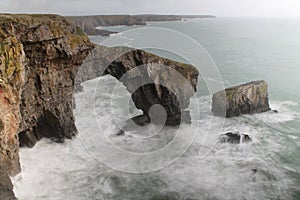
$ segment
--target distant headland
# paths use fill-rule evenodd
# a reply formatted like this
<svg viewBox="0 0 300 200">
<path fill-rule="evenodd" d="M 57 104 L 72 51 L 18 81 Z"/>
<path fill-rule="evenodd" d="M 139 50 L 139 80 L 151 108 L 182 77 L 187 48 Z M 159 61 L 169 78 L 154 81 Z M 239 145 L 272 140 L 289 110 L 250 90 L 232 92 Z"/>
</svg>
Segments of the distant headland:
<svg viewBox="0 0 300 200">
<path fill-rule="evenodd" d="M 143 15 L 102 15 L 80 16 L 70 16 L 66 17 L 71 23 L 82 28 L 88 35 L 96 35 L 107 36 L 115 32 L 105 30 L 101 30 L 95 28 L 97 27 L 102 26 L 114 26 L 123 25 L 127 26 L 140 25 L 146 25 L 146 22 L 170 21 L 182 21 L 186 19 L 193 19 L 212 18 L 216 18 L 216 16 L 210 15 L 160 15 L 147 14 Z"/>
</svg>

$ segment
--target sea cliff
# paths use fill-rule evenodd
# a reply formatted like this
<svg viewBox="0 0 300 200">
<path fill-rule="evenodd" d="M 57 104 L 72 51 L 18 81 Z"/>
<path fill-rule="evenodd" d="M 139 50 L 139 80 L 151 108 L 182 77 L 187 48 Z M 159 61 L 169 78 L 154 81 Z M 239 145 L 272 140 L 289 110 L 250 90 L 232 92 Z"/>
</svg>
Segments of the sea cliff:
<svg viewBox="0 0 300 200">
<path fill-rule="evenodd" d="M 0 185 L 7 185 L 6 189 L 1 186 L 0 193 L 8 195 L 1 199 L 13 199 L 8 182 L 7 176 L 16 174 L 20 171 L 19 156 L 19 145 L 33 146 L 41 137 L 57 138 L 58 141 L 62 141 L 66 138 L 70 138 L 76 134 L 76 129 L 72 109 L 72 97 L 73 85 L 77 70 L 85 58 L 93 47 L 87 36 L 78 28 L 72 25 L 62 17 L 54 15 L 6 15 L 0 15 L 0 162 L 1 174 Z"/>
<path fill-rule="evenodd" d="M 149 118 L 149 108 L 155 104 L 161 104 L 167 111 L 168 116 L 167 125 L 178 125 L 181 121 L 181 114 L 186 113 L 188 123 L 190 121 L 189 114 L 186 110 L 189 104 L 189 99 L 196 90 L 198 71 L 193 66 L 169 60 L 141 50 L 131 49 L 125 47 L 113 48 L 97 46 L 94 52 L 95 45 L 90 42 L 87 36 L 80 28 L 73 25 L 63 17 L 55 15 L 17 15 L 1 14 L 0 19 L 0 179 L 0 189 L 1 199 L 15 199 L 9 176 L 20 172 L 19 153 L 19 147 L 25 146 L 32 147 L 43 137 L 50 138 L 57 142 L 64 142 L 65 138 L 71 138 L 76 135 L 77 131 L 73 114 L 73 96 L 74 86 L 80 87 L 81 82 L 95 78 L 102 75 L 111 75 L 118 79 L 127 72 L 141 65 L 145 65 L 147 70 L 140 73 L 140 79 L 146 78 L 150 81 L 161 80 L 158 84 L 153 83 L 134 90 L 130 85 L 140 86 L 135 81 L 136 76 L 130 78 L 123 83 L 132 94 L 136 107 L 143 110 L 145 116 Z M 184 77 L 192 88 L 185 96 L 183 83 L 169 81 L 168 77 L 171 73 L 171 69 L 176 71 Z M 166 88 L 159 85 L 159 83 L 172 87 L 177 92 L 177 96 Z M 168 70 L 154 69 L 157 64 L 167 65 Z M 95 60 L 95 56 L 102 59 Z"/>
</svg>

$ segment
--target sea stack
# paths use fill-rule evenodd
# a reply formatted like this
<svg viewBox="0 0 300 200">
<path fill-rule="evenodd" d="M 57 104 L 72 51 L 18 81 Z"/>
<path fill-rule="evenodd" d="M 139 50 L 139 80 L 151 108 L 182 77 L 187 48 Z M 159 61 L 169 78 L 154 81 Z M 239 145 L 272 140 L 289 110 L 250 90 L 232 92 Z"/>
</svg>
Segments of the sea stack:
<svg viewBox="0 0 300 200">
<path fill-rule="evenodd" d="M 269 104 L 268 91 L 268 86 L 265 81 L 261 80 L 262 81 L 255 81 L 237 86 L 228 88 L 223 91 L 219 91 L 213 95 L 212 106 L 212 111 L 214 115 L 228 117 L 234 117 L 239 116 L 243 114 L 253 114 L 258 113 L 265 112 L 270 110 Z"/>
</svg>

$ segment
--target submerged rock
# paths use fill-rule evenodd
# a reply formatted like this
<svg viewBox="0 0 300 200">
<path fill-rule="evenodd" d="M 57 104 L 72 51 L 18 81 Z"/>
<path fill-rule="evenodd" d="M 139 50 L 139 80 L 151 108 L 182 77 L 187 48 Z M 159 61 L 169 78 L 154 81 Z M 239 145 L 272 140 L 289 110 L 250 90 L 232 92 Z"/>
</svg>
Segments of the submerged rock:
<svg viewBox="0 0 300 200">
<path fill-rule="evenodd" d="M 252 140 L 249 135 L 242 133 L 237 133 L 227 132 L 229 133 L 222 134 L 219 139 L 220 142 L 223 143 L 232 143 L 237 144 L 251 142 Z"/>
<path fill-rule="evenodd" d="M 213 95 L 212 106 L 212 110 L 213 114 L 220 116 L 228 117 L 232 117 L 239 116 L 242 114 L 251 114 L 265 112 L 270 110 L 269 104 L 268 93 L 268 84 L 264 81 L 256 81 L 225 89 L 225 91 L 219 91 Z"/>
</svg>

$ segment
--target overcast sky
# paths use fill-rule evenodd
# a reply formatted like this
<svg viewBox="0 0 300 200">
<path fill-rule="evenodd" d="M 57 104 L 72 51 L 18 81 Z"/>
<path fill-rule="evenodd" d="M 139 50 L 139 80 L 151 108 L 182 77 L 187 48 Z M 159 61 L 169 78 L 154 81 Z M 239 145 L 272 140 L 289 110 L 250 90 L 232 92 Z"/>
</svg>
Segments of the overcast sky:
<svg viewBox="0 0 300 200">
<path fill-rule="evenodd" d="M 21 13 L 55 13 L 63 15 L 78 15 L 101 14 L 141 14 L 145 13 L 154 14 L 210 14 L 220 16 L 241 16 L 264 17 L 300 17 L 300 0 L 0 0 L 0 12 Z"/>
</svg>

